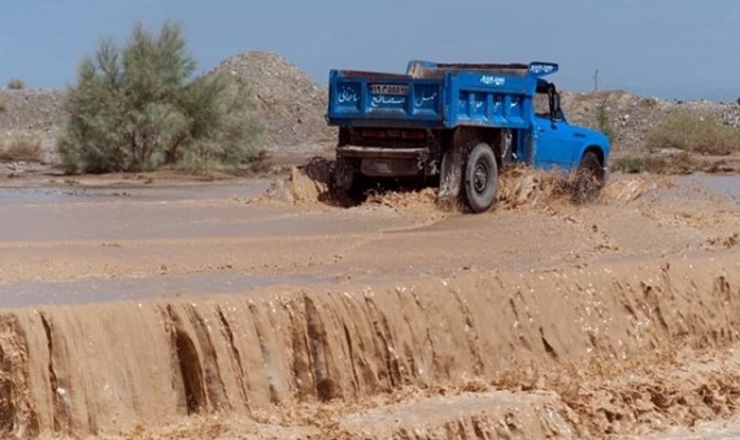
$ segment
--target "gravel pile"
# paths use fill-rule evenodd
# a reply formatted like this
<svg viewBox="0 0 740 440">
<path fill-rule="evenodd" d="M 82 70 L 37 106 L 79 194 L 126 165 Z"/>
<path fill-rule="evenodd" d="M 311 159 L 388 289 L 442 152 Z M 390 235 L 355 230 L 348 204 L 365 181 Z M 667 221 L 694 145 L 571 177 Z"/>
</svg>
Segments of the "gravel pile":
<svg viewBox="0 0 740 440">
<path fill-rule="evenodd" d="M 598 115 L 602 104 L 605 109 L 608 122 L 614 135 L 613 150 L 628 153 L 651 151 L 651 146 L 647 145 L 645 139 L 646 132 L 672 114 L 679 111 L 687 111 L 708 117 L 716 118 L 721 122 L 734 128 L 740 128 L 740 106 L 735 103 L 722 103 L 703 100 L 691 101 L 669 101 L 654 97 L 643 97 L 635 96 L 623 91 L 587 93 L 562 92 L 562 105 L 569 121 L 573 123 L 599 129 Z"/>
<path fill-rule="evenodd" d="M 265 127 L 265 131 L 261 146 L 271 153 L 281 155 L 298 155 L 325 152 L 335 144 L 336 132 L 326 125 L 325 116 L 327 107 L 327 90 L 325 84 L 320 84 L 283 58 L 276 54 L 264 52 L 248 52 L 223 61 L 214 71 L 231 76 L 237 76 L 246 81 L 253 96 L 253 108 Z"/>
<path fill-rule="evenodd" d="M 60 125 L 66 115 L 64 107 L 65 95 L 64 91 L 58 91 L 31 89 L 16 90 L 2 89 L 0 93 L 0 137 L 26 136 L 40 140 L 44 148 L 48 153 L 48 161 L 52 160 L 52 155 L 57 137 L 60 131 Z"/>
</svg>

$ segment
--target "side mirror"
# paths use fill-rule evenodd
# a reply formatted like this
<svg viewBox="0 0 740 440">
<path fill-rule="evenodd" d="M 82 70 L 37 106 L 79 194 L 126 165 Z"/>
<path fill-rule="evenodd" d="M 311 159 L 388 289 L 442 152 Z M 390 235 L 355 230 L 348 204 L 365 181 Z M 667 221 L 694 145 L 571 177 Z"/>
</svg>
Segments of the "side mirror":
<svg viewBox="0 0 740 440">
<path fill-rule="evenodd" d="M 560 118 L 561 113 L 561 109 L 560 96 L 556 89 L 551 83 L 549 93 L 549 102 L 551 119 L 554 121 Z"/>
</svg>

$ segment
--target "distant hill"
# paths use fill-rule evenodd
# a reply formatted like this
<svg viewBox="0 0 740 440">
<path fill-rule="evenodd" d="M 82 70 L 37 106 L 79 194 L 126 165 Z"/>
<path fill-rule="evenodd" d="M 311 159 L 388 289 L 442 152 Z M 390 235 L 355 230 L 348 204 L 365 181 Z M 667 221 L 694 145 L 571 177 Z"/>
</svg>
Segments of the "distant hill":
<svg viewBox="0 0 740 440">
<path fill-rule="evenodd" d="M 330 154 L 336 141 L 335 129 L 328 127 L 324 118 L 327 105 L 326 84 L 320 84 L 279 55 L 265 52 L 247 52 L 225 60 L 208 74 L 220 73 L 230 76 L 238 76 L 248 83 L 253 95 L 252 102 L 255 113 L 262 121 L 266 129 L 261 146 L 274 155 L 295 155 Z M 674 112 L 685 110 L 715 118 L 729 126 L 740 128 L 740 105 L 702 100 L 684 102 L 637 96 L 624 91 L 610 91 L 595 93 L 575 93 L 564 91 L 563 106 L 570 122 L 599 129 L 598 112 L 604 104 L 608 121 L 615 133 L 613 151 L 629 154 L 646 152 L 650 148 L 645 143 L 645 132 Z M 19 90 L 0 89 L 0 136 L 29 135 L 37 137 L 47 151 L 52 152 L 65 114 L 64 106 L 65 92 L 33 89 Z"/>
</svg>

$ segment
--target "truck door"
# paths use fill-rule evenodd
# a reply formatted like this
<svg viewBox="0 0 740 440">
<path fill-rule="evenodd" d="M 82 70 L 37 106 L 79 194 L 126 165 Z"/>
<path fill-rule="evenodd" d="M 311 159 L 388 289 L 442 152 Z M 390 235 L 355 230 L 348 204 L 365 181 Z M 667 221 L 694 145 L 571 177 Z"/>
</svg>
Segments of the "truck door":
<svg viewBox="0 0 740 440">
<path fill-rule="evenodd" d="M 551 168 L 555 167 L 567 170 L 572 170 L 574 161 L 574 152 L 579 151 L 581 140 L 576 134 L 564 118 L 559 103 L 559 97 L 553 84 L 549 84 L 546 91 L 536 93 L 534 101 L 535 112 L 534 125 L 534 165 L 543 168 Z"/>
</svg>

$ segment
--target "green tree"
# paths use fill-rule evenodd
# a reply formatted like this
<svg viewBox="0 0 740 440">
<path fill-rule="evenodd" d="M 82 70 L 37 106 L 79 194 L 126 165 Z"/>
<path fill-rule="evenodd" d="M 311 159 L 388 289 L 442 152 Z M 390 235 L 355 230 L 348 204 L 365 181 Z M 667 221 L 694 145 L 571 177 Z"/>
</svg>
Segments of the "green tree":
<svg viewBox="0 0 740 440">
<path fill-rule="evenodd" d="M 260 124 L 252 117 L 248 107 L 248 89 L 241 81 L 218 75 L 211 75 L 192 79 L 197 64 L 188 54 L 181 28 L 177 24 L 165 23 L 157 36 L 139 24 L 135 25 L 128 43 L 120 49 L 111 39 L 103 40 L 93 58 L 85 58 L 78 67 L 77 83 L 69 89 L 67 100 L 69 115 L 57 147 L 67 172 L 88 172 L 93 173 L 154 170 L 164 165 L 183 165 L 191 169 L 237 166 L 259 155 L 255 144 L 261 132 Z"/>
</svg>

